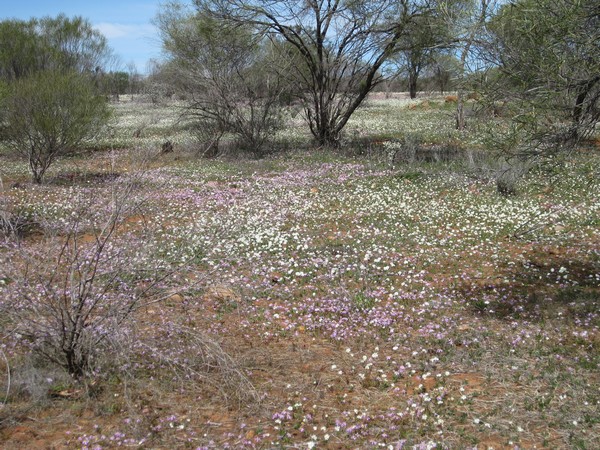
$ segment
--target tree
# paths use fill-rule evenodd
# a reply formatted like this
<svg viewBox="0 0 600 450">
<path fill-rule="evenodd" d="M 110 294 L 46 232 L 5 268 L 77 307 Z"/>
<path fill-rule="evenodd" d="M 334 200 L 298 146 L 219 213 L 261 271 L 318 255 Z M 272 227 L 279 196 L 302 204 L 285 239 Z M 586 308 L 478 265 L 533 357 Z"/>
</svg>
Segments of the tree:
<svg viewBox="0 0 600 450">
<path fill-rule="evenodd" d="M 149 99 L 152 104 L 157 104 L 164 98 L 169 97 L 172 93 L 171 85 L 173 83 L 167 80 L 166 71 L 167 73 L 166 66 L 168 65 L 156 59 L 152 58 L 146 63 L 146 72 L 147 74 L 143 81 L 141 90 L 145 97 Z"/>
<path fill-rule="evenodd" d="M 290 87 L 282 73 L 287 63 L 279 60 L 274 48 L 275 44 L 253 30 L 251 25 L 231 27 L 221 20 L 202 12 L 192 13 L 180 4 L 172 3 L 156 18 L 163 41 L 163 45 L 169 57 L 166 67 L 169 72 L 172 85 L 188 99 L 190 105 L 185 114 L 195 120 L 205 155 L 214 156 L 218 151 L 218 142 L 225 133 L 236 135 L 238 146 L 258 156 L 264 152 L 265 144 L 281 123 L 281 109 Z"/>
<path fill-rule="evenodd" d="M 5 20 L 0 23 L 0 79 L 4 80 L 8 82 L 28 75 L 43 68 L 43 56 L 45 52 L 42 44 L 42 40 L 38 38 L 36 31 L 36 22 L 32 20 L 28 22 L 17 20 Z"/>
<path fill-rule="evenodd" d="M 0 22 L 0 78 L 10 81 L 24 77 L 43 70 L 69 70 L 93 75 L 114 59 L 111 51 L 104 36 L 92 27 L 89 21 L 80 17 L 68 18 L 64 15 L 60 15 L 55 18 L 48 17 L 26 21 L 16 20 L 7 20 Z"/>
<path fill-rule="evenodd" d="M 457 69 L 459 62 L 454 56 L 441 52 L 437 52 L 434 56 L 434 60 L 430 67 L 432 74 L 432 79 L 435 85 L 442 95 L 451 87 L 452 79 L 456 77 Z"/>
<path fill-rule="evenodd" d="M 448 34 L 448 28 L 440 14 L 440 5 L 432 3 L 430 10 L 423 14 L 415 17 L 411 22 L 407 24 L 406 33 L 402 36 L 398 45 L 399 49 L 399 53 L 396 58 L 407 73 L 410 98 L 413 99 L 417 97 L 417 83 L 422 71 L 433 65 L 440 50 L 449 46 L 451 38 Z M 445 6 L 451 2 L 443 3 Z"/>
<path fill-rule="evenodd" d="M 102 66 L 112 60 L 112 54 L 103 35 L 95 30 L 87 20 L 77 17 L 70 19 L 63 15 L 54 18 L 32 19 L 28 21 L 8 20 L 0 22 L 0 84 L 4 85 L 4 94 L 0 96 L 0 114 L 3 118 L 4 128 L 2 136 L 14 152 L 25 157 L 29 164 L 34 182 L 41 183 L 48 168 L 58 156 L 74 150 L 81 141 L 93 135 L 107 119 L 108 113 L 104 99 L 96 93 Z"/>
<path fill-rule="evenodd" d="M 69 18 L 60 13 L 56 18 L 46 17 L 39 20 L 38 25 L 38 33 L 49 49 L 50 54 L 45 68 L 54 69 L 65 69 L 82 73 L 93 74 L 106 67 L 114 58 L 105 38 L 98 30 L 94 29 L 89 21 L 79 16 Z"/>
<path fill-rule="evenodd" d="M 99 95 L 90 80 L 83 75 L 73 72 L 44 71 L 16 81 L 9 86 L 9 93 L 4 100 L 6 128 L 4 133 L 8 146 L 16 153 L 27 159 L 35 183 L 42 183 L 46 171 L 57 157 L 74 150 L 85 139 L 93 136 L 108 119 L 109 113 L 105 99 Z"/>
<path fill-rule="evenodd" d="M 107 73 L 97 75 L 100 80 L 101 89 L 106 95 L 110 95 L 116 100 L 118 100 L 120 95 L 127 93 L 131 82 L 129 73 L 122 71 L 112 71 Z"/>
<path fill-rule="evenodd" d="M 127 69 L 129 83 L 128 84 L 128 91 L 131 97 L 131 100 L 133 100 L 135 94 L 139 94 L 142 78 L 136 67 L 135 63 L 132 61 L 126 65 Z"/>
<path fill-rule="evenodd" d="M 503 7 L 490 25 L 492 37 L 489 49 L 491 60 L 498 68 L 500 73 L 489 100 L 509 100 L 515 111 L 513 125 L 526 136 L 528 152 L 538 155 L 571 147 L 594 131 L 600 117 L 600 4 L 592 0 L 567 0 L 560 2 L 545 0 L 520 0 Z"/>
<path fill-rule="evenodd" d="M 465 89 L 468 80 L 468 75 L 471 70 L 470 65 L 474 62 L 479 64 L 483 62 L 482 58 L 475 53 L 480 51 L 484 42 L 483 36 L 486 32 L 486 26 L 495 9 L 497 4 L 496 0 L 458 0 L 451 3 L 451 7 L 446 7 L 444 13 L 446 22 L 451 29 L 454 36 L 454 46 L 459 61 L 456 80 L 457 88 L 456 128 L 463 131 L 466 127 L 464 108 L 466 94 Z"/>
<path fill-rule="evenodd" d="M 5 118 L 4 104 L 9 95 L 9 84 L 0 78 L 0 142 L 5 139 L 5 121 L 4 116 Z"/>
<path fill-rule="evenodd" d="M 408 25 L 412 20 L 430 9 L 429 1 L 393 0 L 365 1 L 361 0 L 347 1 L 341 0 L 329 1 L 309 0 L 300 2 L 293 0 L 194 0 L 198 11 L 232 24 L 247 24 L 264 33 L 270 34 L 288 43 L 295 51 L 295 82 L 301 90 L 301 99 L 310 129 L 318 145 L 335 146 L 339 144 L 341 133 L 351 116 L 374 87 L 384 80 L 382 70 L 386 61 L 396 52 L 400 38 L 408 32 Z"/>
</svg>

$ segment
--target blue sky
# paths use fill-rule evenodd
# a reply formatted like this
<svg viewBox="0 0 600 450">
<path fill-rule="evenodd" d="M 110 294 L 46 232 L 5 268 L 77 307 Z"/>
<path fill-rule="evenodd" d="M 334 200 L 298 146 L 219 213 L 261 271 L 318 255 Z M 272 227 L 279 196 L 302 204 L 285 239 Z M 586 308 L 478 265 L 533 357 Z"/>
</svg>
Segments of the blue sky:
<svg viewBox="0 0 600 450">
<path fill-rule="evenodd" d="M 0 20 L 11 18 L 26 19 L 33 17 L 55 16 L 62 13 L 70 17 L 78 15 L 88 19 L 92 24 L 96 28 L 106 36 L 113 51 L 119 57 L 124 70 L 127 64 L 134 62 L 139 72 L 145 73 L 147 61 L 151 58 L 159 58 L 161 45 L 156 29 L 151 22 L 159 10 L 161 0 L 9 0 L 0 0 Z"/>
</svg>

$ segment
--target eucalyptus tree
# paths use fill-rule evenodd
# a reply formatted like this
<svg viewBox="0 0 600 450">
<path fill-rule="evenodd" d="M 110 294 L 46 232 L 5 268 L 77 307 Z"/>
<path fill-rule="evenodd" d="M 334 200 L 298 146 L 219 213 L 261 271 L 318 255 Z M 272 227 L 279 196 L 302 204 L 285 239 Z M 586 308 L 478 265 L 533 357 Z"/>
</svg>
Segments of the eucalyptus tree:
<svg viewBox="0 0 600 450">
<path fill-rule="evenodd" d="M 232 25 L 250 25 L 260 32 L 285 42 L 292 51 L 295 70 L 287 72 L 299 88 L 301 101 L 310 130 L 319 146 L 339 146 L 342 131 L 350 118 L 374 87 L 384 80 L 385 64 L 397 51 L 403 36 L 410 32 L 409 24 L 417 17 L 427 13 L 431 8 L 431 2 L 424 0 L 308 0 L 304 1 L 290 0 L 194 0 L 198 12 L 212 16 Z"/>
</svg>

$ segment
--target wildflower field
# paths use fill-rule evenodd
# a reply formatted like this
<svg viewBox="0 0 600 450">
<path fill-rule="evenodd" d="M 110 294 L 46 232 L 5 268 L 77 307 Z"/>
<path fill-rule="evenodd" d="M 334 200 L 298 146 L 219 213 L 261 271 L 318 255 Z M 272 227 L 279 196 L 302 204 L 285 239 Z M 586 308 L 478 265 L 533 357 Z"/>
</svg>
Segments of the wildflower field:
<svg viewBox="0 0 600 450">
<path fill-rule="evenodd" d="M 194 140 L 185 124 L 178 121 L 178 104 L 156 105 L 126 99 L 115 105 L 111 126 L 81 155 L 63 158 L 50 169 L 46 185 L 28 183 L 27 164 L 1 153 L 2 206 L 21 221 L 18 236 L 5 236 L 0 249 L 0 447 L 7 448 L 357 448 L 496 448 L 597 448 L 600 436 L 600 147 L 593 141 L 578 153 L 534 167 L 516 183 L 514 195 L 501 195 L 497 188 L 498 163 L 485 145 L 489 120 L 473 116 L 468 133 L 455 131 L 452 105 L 434 97 L 419 100 L 373 99 L 351 119 L 342 149 L 311 149 L 300 115 L 277 137 L 286 147 L 259 161 L 236 156 L 205 160 L 194 154 Z M 88 325 L 103 344 L 94 353 L 85 379 L 73 379 L 31 350 L 42 348 L 19 327 L 38 313 L 40 306 L 61 281 L 42 282 L 60 271 L 65 242 L 77 242 L 79 255 L 104 243 L 97 277 L 102 289 Z M 108 236 L 103 225 L 119 203 L 114 229 Z M 32 324 L 42 330 L 55 319 L 51 315 Z M 159 154 L 165 140 L 175 143 L 173 153 Z M 132 298 L 141 299 L 124 314 L 119 308 Z"/>
</svg>

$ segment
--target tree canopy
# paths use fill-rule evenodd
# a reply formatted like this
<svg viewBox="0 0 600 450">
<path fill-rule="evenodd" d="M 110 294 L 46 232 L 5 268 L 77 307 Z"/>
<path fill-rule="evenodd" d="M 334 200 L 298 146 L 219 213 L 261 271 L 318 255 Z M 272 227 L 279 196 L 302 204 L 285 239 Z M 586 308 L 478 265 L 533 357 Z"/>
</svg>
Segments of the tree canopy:
<svg viewBox="0 0 600 450">
<path fill-rule="evenodd" d="M 409 32 L 408 24 L 415 18 L 431 8 L 431 2 L 412 0 L 345 1 L 341 0 L 329 1 L 311 0 L 300 2 L 293 0 L 194 0 L 198 13 L 210 15 L 231 24 L 250 24 L 258 31 L 286 42 L 294 51 L 297 57 L 294 82 L 300 87 L 301 99 L 310 129 L 318 145 L 337 145 L 347 121 L 373 88 L 383 80 L 382 70 L 386 61 L 396 52 L 402 36 Z"/>
<path fill-rule="evenodd" d="M 559 2 L 548 0 L 520 0 L 503 6 L 499 13 L 490 24 L 492 35 L 490 54 L 499 71 L 493 98 L 509 100 L 516 111 L 515 121 L 528 132 L 535 152 L 544 152 L 573 144 L 593 131 L 600 117 L 600 4 L 592 0 L 566 0 Z"/>
<path fill-rule="evenodd" d="M 94 29 L 89 21 L 81 17 L 69 18 L 62 14 L 54 18 L 50 17 L 25 21 L 12 19 L 0 22 L 0 77 L 9 81 L 27 76 L 33 73 L 45 70 L 66 70 L 89 74 L 96 72 L 104 68 L 112 58 L 112 53 L 104 36 L 98 31 Z"/>
</svg>

